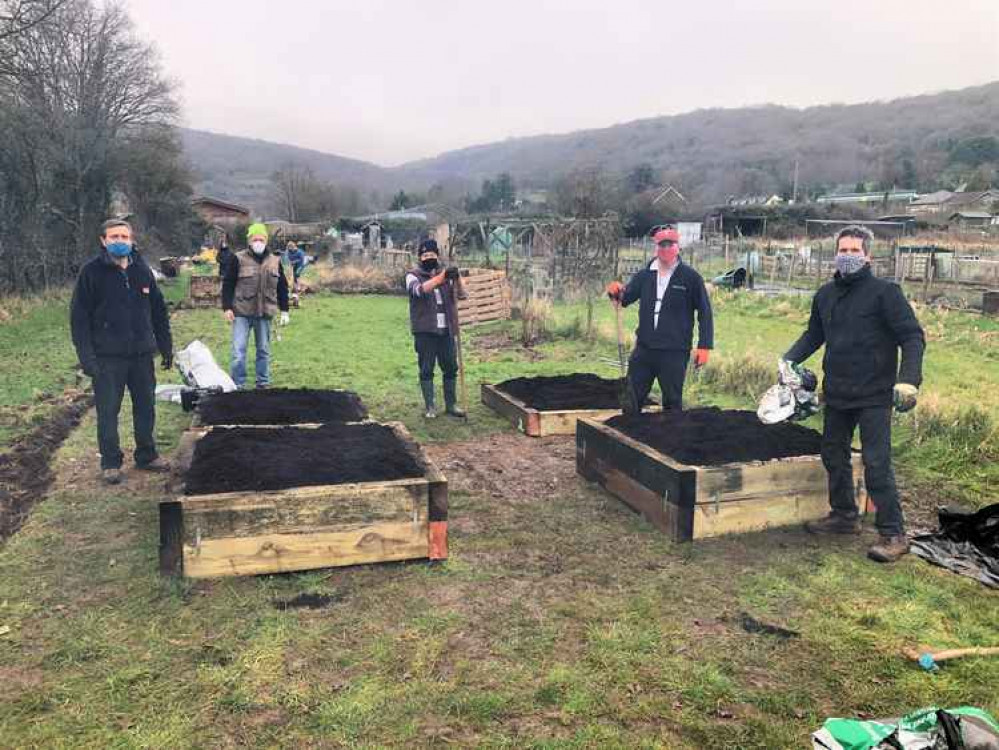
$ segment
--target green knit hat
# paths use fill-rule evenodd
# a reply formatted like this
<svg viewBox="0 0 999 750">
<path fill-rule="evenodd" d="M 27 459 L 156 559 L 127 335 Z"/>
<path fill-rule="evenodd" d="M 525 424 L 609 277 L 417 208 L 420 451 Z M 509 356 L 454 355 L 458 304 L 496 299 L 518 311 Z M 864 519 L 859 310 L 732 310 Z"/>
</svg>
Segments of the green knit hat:
<svg viewBox="0 0 999 750">
<path fill-rule="evenodd" d="M 262 223 L 255 223 L 250 225 L 247 231 L 247 237 L 248 241 L 252 237 L 258 235 L 267 238 L 269 237 L 267 226 Z"/>
</svg>

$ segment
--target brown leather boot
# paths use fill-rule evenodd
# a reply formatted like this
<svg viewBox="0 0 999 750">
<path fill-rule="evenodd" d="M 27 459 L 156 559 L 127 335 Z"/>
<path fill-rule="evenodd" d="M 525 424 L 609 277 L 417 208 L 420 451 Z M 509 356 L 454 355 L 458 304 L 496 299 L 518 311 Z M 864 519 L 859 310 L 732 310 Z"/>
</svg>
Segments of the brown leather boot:
<svg viewBox="0 0 999 750">
<path fill-rule="evenodd" d="M 861 533 L 861 521 L 859 516 L 849 517 L 834 513 L 831 513 L 824 518 L 814 521 L 809 521 L 804 524 L 805 528 L 809 533 L 816 534 L 856 535 Z"/>
<path fill-rule="evenodd" d="M 109 468 L 107 469 L 103 469 L 101 473 L 104 483 L 110 485 L 117 485 L 121 483 L 123 474 L 119 468 Z"/>
<path fill-rule="evenodd" d="M 157 457 L 150 462 L 141 465 L 137 464 L 135 468 L 141 471 L 157 473 L 163 473 L 171 470 L 171 466 L 168 461 L 167 461 L 161 457 Z"/>
<path fill-rule="evenodd" d="M 891 536 L 880 535 L 878 542 L 871 546 L 868 551 L 868 557 L 872 560 L 882 563 L 893 563 L 909 552 L 909 541 L 905 534 Z"/>
</svg>

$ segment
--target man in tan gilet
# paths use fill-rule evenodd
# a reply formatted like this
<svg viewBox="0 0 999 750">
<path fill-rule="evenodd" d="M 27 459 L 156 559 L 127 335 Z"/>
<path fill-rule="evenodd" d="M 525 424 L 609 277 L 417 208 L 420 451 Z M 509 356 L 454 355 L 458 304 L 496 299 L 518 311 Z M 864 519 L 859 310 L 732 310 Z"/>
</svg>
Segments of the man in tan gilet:
<svg viewBox="0 0 999 750">
<path fill-rule="evenodd" d="M 226 268 L 222 290 L 222 303 L 225 319 L 233 325 L 230 373 L 237 387 L 243 388 L 246 378 L 246 358 L 250 333 L 254 334 L 256 349 L 255 371 L 257 388 L 267 388 L 270 383 L 270 328 L 273 317 L 280 311 L 280 326 L 289 323 L 289 305 L 288 284 L 281 265 L 279 256 L 267 250 L 268 232 L 264 223 L 250 225 L 247 236 L 249 249 L 236 253 Z"/>
</svg>

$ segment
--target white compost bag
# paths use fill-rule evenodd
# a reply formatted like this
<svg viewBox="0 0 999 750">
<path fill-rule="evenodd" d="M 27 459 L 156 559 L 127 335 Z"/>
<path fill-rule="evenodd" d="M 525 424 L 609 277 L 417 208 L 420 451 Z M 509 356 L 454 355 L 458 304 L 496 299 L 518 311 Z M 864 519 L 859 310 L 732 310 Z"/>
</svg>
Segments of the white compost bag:
<svg viewBox="0 0 999 750">
<path fill-rule="evenodd" d="M 221 387 L 224 392 L 236 391 L 236 385 L 229 375 L 216 363 L 208 347 L 197 339 L 175 354 L 175 362 L 186 384 L 191 387 L 206 388 L 217 386 Z"/>
</svg>

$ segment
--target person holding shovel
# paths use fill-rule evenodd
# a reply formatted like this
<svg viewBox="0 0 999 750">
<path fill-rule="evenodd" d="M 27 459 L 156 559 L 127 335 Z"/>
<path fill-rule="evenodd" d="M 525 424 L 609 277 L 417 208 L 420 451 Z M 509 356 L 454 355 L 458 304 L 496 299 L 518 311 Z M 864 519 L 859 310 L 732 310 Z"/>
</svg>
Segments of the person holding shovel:
<svg viewBox="0 0 999 750">
<path fill-rule="evenodd" d="M 243 388 L 246 378 L 246 361 L 250 332 L 254 333 L 256 349 L 256 388 L 267 388 L 270 383 L 270 330 L 272 319 L 280 312 L 279 324 L 283 326 L 289 323 L 289 287 L 278 255 L 267 251 L 268 233 L 266 225 L 257 222 L 249 227 L 247 237 L 250 249 L 236 253 L 226 267 L 222 288 L 222 305 L 226 321 L 233 325 L 230 374 L 237 387 Z"/>
<path fill-rule="evenodd" d="M 135 443 L 135 469 L 149 471 L 166 471 L 170 466 L 158 456 L 155 438 L 155 378 L 154 353 L 160 352 L 163 370 L 170 370 L 173 361 L 172 340 L 168 311 L 151 269 L 134 248 L 132 226 L 122 219 L 104 222 L 99 255 L 84 265 L 77 280 L 71 303 L 71 330 L 73 343 L 84 373 L 92 378 L 97 416 L 97 429 L 103 481 L 113 485 L 121 482 L 123 455 L 119 442 L 118 419 L 126 387 L 131 397 Z"/>
<path fill-rule="evenodd" d="M 440 264 L 439 250 L 435 240 L 429 239 L 422 242 L 418 249 L 419 264 L 406 274 L 405 284 L 409 300 L 411 329 L 418 361 L 420 386 L 425 404 L 425 418 L 436 418 L 434 379 L 435 366 L 439 364 L 443 377 L 443 390 L 446 414 L 463 419 L 467 415 L 457 406 L 457 387 L 458 363 L 455 337 L 458 332 L 456 300 L 467 298 L 456 266 L 445 268 Z"/>
<path fill-rule="evenodd" d="M 662 394 L 662 409 L 682 409 L 682 392 L 692 347 L 694 318 L 696 313 L 698 325 L 698 342 L 694 357 L 695 365 L 698 369 L 706 364 L 713 345 L 713 320 L 711 304 L 703 279 L 697 271 L 682 262 L 680 255 L 680 236 L 675 228 L 664 228 L 653 236 L 657 255 L 647 267 L 638 271 L 626 286 L 615 280 L 607 285 L 607 293 L 614 305 L 626 307 L 636 301 L 640 303 L 636 345 L 628 362 L 629 407 L 631 412 L 640 412 L 654 381 L 658 380 Z"/>
<path fill-rule="evenodd" d="M 831 512 L 826 518 L 805 524 L 807 531 L 818 534 L 861 534 L 861 524 L 855 500 L 851 456 L 852 436 L 859 425 L 866 488 L 876 507 L 875 525 L 881 538 L 868 551 L 868 557 L 878 562 L 892 563 L 910 551 L 891 459 L 891 407 L 902 413 L 915 407 L 921 379 L 926 336 L 901 288 L 893 282 L 874 277 L 870 263 L 873 234 L 863 226 L 847 226 L 836 235 L 835 276 L 814 295 L 808 327 L 783 358 L 794 364 L 802 363 L 825 344 L 823 361 L 825 410 L 821 455 L 828 477 Z"/>
</svg>

